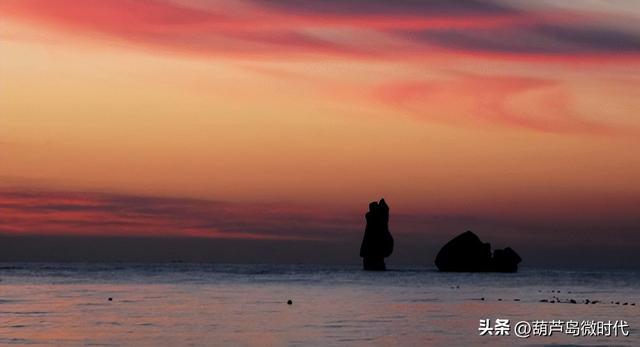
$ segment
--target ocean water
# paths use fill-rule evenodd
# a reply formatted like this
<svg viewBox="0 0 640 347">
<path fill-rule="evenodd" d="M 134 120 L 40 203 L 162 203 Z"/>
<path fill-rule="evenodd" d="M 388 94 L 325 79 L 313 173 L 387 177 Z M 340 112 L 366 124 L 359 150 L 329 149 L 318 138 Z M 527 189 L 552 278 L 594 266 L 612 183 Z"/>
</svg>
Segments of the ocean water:
<svg viewBox="0 0 640 347">
<path fill-rule="evenodd" d="M 640 346 L 640 272 L 555 271 L 524 269 L 516 274 L 440 273 L 432 269 L 414 268 L 396 268 L 383 273 L 363 272 L 357 267 L 290 265 L 146 264 L 0 264 L 0 345 L 181 346 L 503 346 L 520 345 Z M 549 336 L 540 336 L 546 322 L 531 323 L 535 320 L 544 321 L 608 322 L 625 321 L 629 335 L 623 336 L 624 327 L 618 330 L 620 336 L 573 336 L 556 330 Z M 509 336 L 480 335 L 480 319 L 489 319 L 493 328 L 497 319 L 509 319 Z M 527 338 L 515 336 L 514 325 L 521 320 L 537 325 L 539 334 Z"/>
</svg>

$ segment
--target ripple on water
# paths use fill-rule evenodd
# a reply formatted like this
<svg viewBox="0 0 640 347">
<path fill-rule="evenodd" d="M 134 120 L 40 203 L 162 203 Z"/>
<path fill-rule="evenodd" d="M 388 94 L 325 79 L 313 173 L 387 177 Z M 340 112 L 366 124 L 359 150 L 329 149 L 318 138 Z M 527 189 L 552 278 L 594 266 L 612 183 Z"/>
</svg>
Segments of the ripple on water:
<svg viewBox="0 0 640 347">
<path fill-rule="evenodd" d="M 10 328 L 16 328 L 16 329 L 29 327 L 29 325 L 17 324 L 15 325 L 11 325 L 7 327 Z"/>
<path fill-rule="evenodd" d="M 3 345 L 18 345 L 35 344 L 35 341 L 27 339 L 21 338 L 0 338 L 0 344 Z"/>
<path fill-rule="evenodd" d="M 39 316 L 52 314 L 52 312 L 40 311 L 0 311 L 0 314 L 5 315 L 3 314 L 12 315 L 28 315 Z"/>
<path fill-rule="evenodd" d="M 440 301 L 436 298 L 419 298 L 417 299 L 411 299 L 407 301 L 410 302 L 415 303 L 424 302 L 435 302 Z"/>
<path fill-rule="evenodd" d="M 119 322 L 115 321 L 98 321 L 94 323 L 99 326 L 102 325 L 119 326 L 123 325 Z"/>
</svg>

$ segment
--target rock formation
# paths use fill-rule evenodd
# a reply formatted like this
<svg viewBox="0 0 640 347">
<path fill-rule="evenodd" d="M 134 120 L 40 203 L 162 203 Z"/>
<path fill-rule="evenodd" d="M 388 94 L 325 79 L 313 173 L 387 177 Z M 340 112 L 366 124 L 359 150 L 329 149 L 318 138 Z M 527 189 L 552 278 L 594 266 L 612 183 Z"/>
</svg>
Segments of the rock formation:
<svg viewBox="0 0 640 347">
<path fill-rule="evenodd" d="M 518 268 L 518 264 L 522 261 L 520 257 L 514 250 L 509 247 L 504 248 L 506 249 L 496 249 L 493 254 L 492 263 L 492 271 L 501 272 L 517 272 Z"/>
<path fill-rule="evenodd" d="M 370 202 L 368 211 L 365 216 L 366 220 L 366 226 L 364 235 L 360 250 L 360 255 L 363 259 L 363 266 L 364 270 L 386 270 L 384 259 L 392 254 L 394 243 L 393 237 L 391 235 L 388 228 L 389 214 L 389 208 L 384 199 L 382 199 L 378 202 Z"/>
<path fill-rule="evenodd" d="M 440 271 L 465 272 L 517 272 L 518 265 L 521 261 L 520 257 L 514 250 L 509 247 L 495 250 L 492 256 L 490 243 L 483 243 L 472 231 L 467 231 L 454 238 L 444 245 L 438 253 L 435 259 L 435 264 Z"/>
</svg>

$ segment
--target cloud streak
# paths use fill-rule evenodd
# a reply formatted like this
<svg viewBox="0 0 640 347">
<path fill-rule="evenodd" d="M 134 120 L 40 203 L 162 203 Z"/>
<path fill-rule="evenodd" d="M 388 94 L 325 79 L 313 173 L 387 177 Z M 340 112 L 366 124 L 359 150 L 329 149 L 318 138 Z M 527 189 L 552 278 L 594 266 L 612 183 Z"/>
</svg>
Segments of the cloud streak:
<svg viewBox="0 0 640 347">
<path fill-rule="evenodd" d="M 19 236 L 40 235 L 151 237 L 195 237 L 250 240 L 280 240 L 339 241 L 345 239 L 359 239 L 363 232 L 366 201 L 361 210 L 336 210 L 326 206 L 306 206 L 298 204 L 231 202 L 169 197 L 160 197 L 107 193 L 62 191 L 28 190 L 0 190 L 0 234 Z M 505 212 L 496 216 L 489 214 L 436 214 L 418 210 L 406 211 L 392 209 L 392 233 L 401 237 L 435 238 L 443 241 L 452 234 L 471 229 L 512 240 L 537 238 L 539 243 L 551 238 L 557 241 L 566 240 L 584 229 L 608 230 L 611 236 L 628 237 L 633 235 L 639 221 L 633 213 L 624 213 L 622 217 L 607 217 L 605 213 L 597 218 L 580 217 L 568 214 L 564 217 L 531 215 Z M 631 209 L 640 201 L 637 196 L 623 202 Z"/>
<path fill-rule="evenodd" d="M 604 27 L 586 26 L 571 26 L 555 24 L 536 24 L 505 29 L 501 28 L 477 28 L 473 30 L 453 29 L 434 29 L 419 31 L 405 32 L 406 36 L 416 41 L 466 52 L 480 52 L 501 53 L 517 55 L 580 55 L 613 54 L 619 55 L 640 53 L 640 35 Z"/>
<path fill-rule="evenodd" d="M 382 1 L 239 1 L 213 6 L 193 6 L 186 2 L 164 1 L 89 0 L 80 2 L 67 0 L 56 1 L 32 0 L 15 1 L 8 0 L 1 3 L 0 8 L 7 16 L 70 30 L 75 34 L 96 37 L 104 35 L 147 47 L 191 54 L 249 56 L 288 57 L 316 55 L 331 56 L 366 56 L 372 58 L 390 58 L 411 55 L 432 55 L 438 52 L 473 53 L 491 52 L 503 58 L 513 55 L 597 56 L 612 58 L 640 54 L 640 33 L 621 30 L 610 23 L 616 19 L 600 13 L 584 15 L 584 9 L 570 11 L 566 9 L 551 15 L 537 11 L 508 7 L 508 3 L 471 1 L 386 2 Z M 330 33 L 340 32 L 341 40 L 337 40 Z M 599 21 L 597 25 L 592 22 L 595 15 Z"/>
<path fill-rule="evenodd" d="M 264 1 L 253 1 L 256 5 L 279 10 L 287 13 L 313 15 L 324 15 L 331 14 L 351 17 L 360 15 L 409 16 L 427 16 L 442 17 L 463 16 L 474 17 L 513 14 L 515 10 L 499 4 L 485 1 L 468 0 L 458 1 L 439 0 L 425 1 L 402 0 L 390 2 L 383 0 L 333 0 L 325 1 L 268 0 Z"/>
<path fill-rule="evenodd" d="M 362 1 L 358 0 L 302 1 L 238 1 L 209 3 L 180 0 L 169 1 L 89 0 L 84 1 L 6 0 L 0 3 L 0 9 L 7 18 L 66 31 L 72 35 L 112 44 L 116 41 L 130 48 L 181 54 L 190 57 L 225 57 L 259 71 L 270 71 L 259 63 L 278 63 L 301 59 L 313 63 L 327 59 L 346 59 L 357 62 L 390 62 L 410 66 L 415 70 L 423 70 L 426 64 L 448 62 L 453 57 L 463 58 L 465 66 L 478 61 L 496 60 L 500 63 L 531 62 L 538 64 L 560 63 L 566 66 L 607 62 L 620 65 L 640 64 L 640 29 L 617 24 L 625 14 L 599 11 L 588 6 L 558 8 L 542 4 L 536 7 L 514 6 L 514 2 L 488 1 Z M 615 135 L 636 132 L 635 126 L 609 125 L 607 119 L 597 120 L 587 119 L 572 107 L 572 94 L 564 88 L 560 80 L 512 76 L 497 76 L 477 70 L 477 76 L 428 81 L 419 76 L 414 80 L 396 80 L 389 78 L 379 87 L 373 84 L 352 86 L 356 91 L 375 89 L 374 96 L 416 119 L 463 125 L 478 123 L 520 128 L 551 133 Z M 301 74 L 308 84 L 320 89 L 325 82 L 331 98 L 348 83 L 336 78 L 327 83 L 324 76 Z M 530 110 L 513 110 L 511 102 L 525 97 Z M 282 79 L 297 73 L 278 68 L 271 77 Z M 441 70 L 446 63 L 428 69 Z"/>
<path fill-rule="evenodd" d="M 633 127 L 617 127 L 604 122 L 584 119 L 572 111 L 570 93 L 559 82 L 549 79 L 527 78 L 512 76 L 486 76 L 466 74 L 461 74 L 448 79 L 425 81 L 402 81 L 386 84 L 378 87 L 372 98 L 420 120 L 426 120 L 461 126 L 494 125 L 512 127 L 552 133 L 607 135 L 629 135 L 637 133 L 637 129 Z"/>
<path fill-rule="evenodd" d="M 11 191 L 0 193 L 0 233 L 19 235 L 28 235 L 129 236 L 164 237 L 170 236 L 187 237 L 202 237 L 235 239 L 310 240 L 335 238 L 341 233 L 359 228 L 349 216 L 323 213 L 317 210 L 280 204 L 259 204 L 220 202 L 192 199 L 166 198 L 96 193 Z"/>
</svg>

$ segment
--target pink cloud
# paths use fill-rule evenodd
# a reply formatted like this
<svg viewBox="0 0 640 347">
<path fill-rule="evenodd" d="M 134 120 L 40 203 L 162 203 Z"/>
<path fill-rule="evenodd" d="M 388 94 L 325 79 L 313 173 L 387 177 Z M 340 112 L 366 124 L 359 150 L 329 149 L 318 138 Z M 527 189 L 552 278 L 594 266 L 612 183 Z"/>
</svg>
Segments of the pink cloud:
<svg viewBox="0 0 640 347">
<path fill-rule="evenodd" d="M 527 59 L 549 56 L 552 60 L 596 57 L 610 60 L 623 59 L 640 54 L 637 34 L 624 32 L 605 26 L 593 27 L 589 16 L 568 12 L 539 14 L 496 4 L 470 3 L 463 5 L 445 1 L 425 2 L 397 2 L 392 6 L 379 2 L 356 2 L 348 1 L 313 3 L 269 1 L 260 2 L 240 1 L 195 7 L 172 1 L 88 0 L 84 1 L 6 0 L 0 4 L 3 15 L 68 31 L 76 35 L 95 38 L 108 37 L 148 48 L 179 52 L 192 55 L 291 57 L 317 55 L 338 57 L 353 56 L 376 58 L 415 58 L 420 56 L 438 54 L 475 54 L 489 58 L 510 59 L 514 56 Z M 341 41 L 336 42 L 330 33 L 341 32 Z M 498 42 L 492 41 L 497 35 L 507 36 Z"/>
<path fill-rule="evenodd" d="M 571 107 L 571 94 L 559 81 L 518 77 L 496 76 L 460 75 L 449 79 L 425 81 L 402 81 L 383 85 L 375 90 L 373 98 L 390 106 L 405 114 L 420 120 L 432 121 L 459 126 L 471 126 L 494 125 L 519 128 L 552 133 L 572 133 L 604 135 L 637 133 L 637 129 L 626 127 L 618 127 L 603 122 L 581 118 Z"/>
<path fill-rule="evenodd" d="M 353 225 L 345 221 L 344 217 L 302 207 L 274 204 L 229 203 L 193 199 L 165 198 L 95 193 L 59 192 L 40 192 L 6 191 L 0 193 L 0 234 L 24 235 L 129 236 L 164 237 L 197 237 L 237 239 L 290 240 L 315 240 L 321 238 L 313 231 L 326 230 L 343 231 Z M 335 234 L 323 233 L 321 239 L 331 239 Z"/>
</svg>

